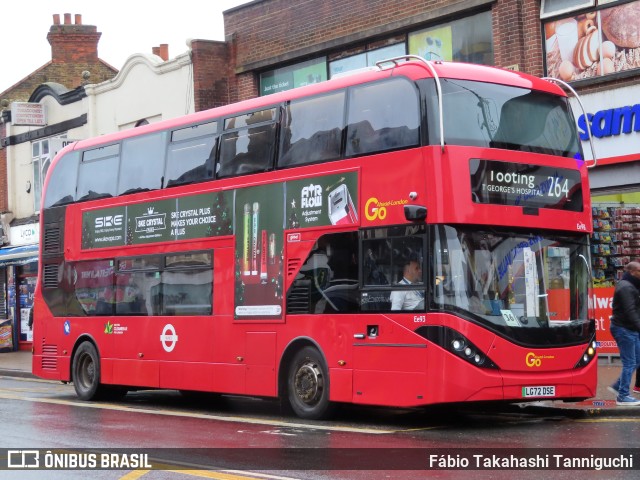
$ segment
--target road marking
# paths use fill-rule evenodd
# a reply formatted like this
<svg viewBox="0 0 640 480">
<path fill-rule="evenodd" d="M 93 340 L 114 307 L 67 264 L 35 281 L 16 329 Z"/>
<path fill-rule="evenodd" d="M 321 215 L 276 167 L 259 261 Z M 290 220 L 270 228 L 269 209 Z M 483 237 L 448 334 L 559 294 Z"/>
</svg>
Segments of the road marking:
<svg viewBox="0 0 640 480">
<path fill-rule="evenodd" d="M 178 465 L 168 464 L 163 464 L 153 463 L 158 468 L 153 471 L 162 471 L 204 478 L 220 480 L 294 480 L 293 477 L 286 477 L 252 472 L 250 476 L 242 472 L 237 472 L 227 473 L 220 471 L 217 472 L 205 469 L 179 470 L 173 469 Z M 137 470 L 127 473 L 118 480 L 137 480 L 153 470 Z"/>
<path fill-rule="evenodd" d="M 131 472 L 130 472 L 119 479 L 120 480 L 136 480 L 150 472 L 150 470 L 136 470 Z"/>
<path fill-rule="evenodd" d="M 161 471 L 220 480 L 297 480 L 293 477 L 286 477 L 264 473 L 252 472 L 248 472 L 237 470 L 223 470 L 213 471 L 211 466 L 189 462 L 177 462 L 165 463 L 161 461 L 156 461 L 155 457 L 149 457 L 148 459 L 153 462 L 152 469 L 144 470 L 133 470 L 123 476 L 118 480 L 136 480 L 149 473 L 157 471 Z M 74 449 L 55 450 L 60 453 L 73 453 L 78 451 Z"/>
<path fill-rule="evenodd" d="M 228 471 L 233 473 L 226 473 L 221 471 L 201 470 L 178 470 L 166 469 L 172 465 L 163 465 L 163 471 L 168 471 L 174 473 L 219 480 L 265 480 L 263 479 L 272 480 L 292 480 L 292 477 L 285 477 L 263 474 L 238 472 Z"/>
<path fill-rule="evenodd" d="M 145 413 L 154 415 L 173 416 L 213 420 L 227 422 L 231 422 L 273 426 L 291 428 L 298 428 L 310 430 L 316 430 L 372 434 L 378 435 L 385 434 L 396 433 L 398 430 L 379 430 L 373 429 L 342 426 L 316 425 L 284 422 L 275 420 L 261 419 L 246 417 L 228 417 L 216 415 L 183 412 L 163 409 L 155 410 L 104 403 L 94 403 L 46 398 L 38 398 L 26 396 L 15 395 L 0 389 L 0 398 L 6 399 L 27 401 L 40 403 L 77 406 L 84 408 L 92 408 L 137 413 Z"/>
<path fill-rule="evenodd" d="M 390 430 L 387 432 L 392 433 L 400 433 L 415 432 L 431 430 L 438 429 L 442 428 L 442 424 L 437 426 L 422 427 L 410 428 L 402 429 Z"/>
<path fill-rule="evenodd" d="M 6 387 L 0 388 L 0 391 L 20 392 L 24 392 L 37 393 L 46 392 L 52 388 L 48 387 L 45 389 L 34 386 L 35 387 Z M 62 389 L 57 389 L 60 390 Z"/>
<path fill-rule="evenodd" d="M 20 381 L 54 384 L 62 386 L 67 385 L 60 381 L 43 379 L 28 377 L 19 377 L 12 375 L 0 375 L 0 379 Z"/>
<path fill-rule="evenodd" d="M 207 469 L 203 469 L 179 470 L 174 469 L 179 465 L 171 464 L 154 463 L 154 467 L 156 467 L 153 471 L 162 471 L 185 475 L 218 480 L 293 480 L 293 477 L 286 477 L 252 472 L 249 476 L 243 472 L 227 471 L 231 473 L 226 473 L 222 471 L 212 471 Z M 139 470 L 130 472 L 118 480 L 137 480 L 153 470 Z"/>
<path fill-rule="evenodd" d="M 258 477 L 253 477 L 233 475 L 217 472 L 198 470 L 167 470 L 173 473 L 175 473 L 205 478 L 221 480 L 253 479 Z"/>
<path fill-rule="evenodd" d="M 579 423 L 613 423 L 617 422 L 626 423 L 636 423 L 640 422 L 640 418 L 615 417 L 610 417 L 606 418 L 600 418 L 578 419 L 573 420 Z"/>
</svg>

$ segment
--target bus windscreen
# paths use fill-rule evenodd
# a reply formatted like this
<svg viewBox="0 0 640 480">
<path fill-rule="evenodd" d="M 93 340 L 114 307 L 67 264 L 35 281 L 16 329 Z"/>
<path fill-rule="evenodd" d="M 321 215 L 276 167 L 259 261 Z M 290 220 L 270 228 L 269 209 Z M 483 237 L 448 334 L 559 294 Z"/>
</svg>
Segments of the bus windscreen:
<svg viewBox="0 0 640 480">
<path fill-rule="evenodd" d="M 442 96 L 445 139 L 445 144 L 475 146 L 538 153 L 573 158 L 582 158 L 579 140 L 567 98 L 519 87 L 456 79 L 443 79 L 442 84 Z M 429 120 L 431 144 L 439 144 L 438 122 L 433 117 Z M 433 116 L 437 110 L 433 94 L 428 115 Z"/>
</svg>

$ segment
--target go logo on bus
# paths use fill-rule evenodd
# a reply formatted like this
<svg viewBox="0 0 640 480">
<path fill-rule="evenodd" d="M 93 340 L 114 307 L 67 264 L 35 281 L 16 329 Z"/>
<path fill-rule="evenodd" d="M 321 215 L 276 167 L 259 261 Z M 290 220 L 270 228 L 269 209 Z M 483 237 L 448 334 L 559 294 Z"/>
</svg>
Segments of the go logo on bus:
<svg viewBox="0 0 640 480">
<path fill-rule="evenodd" d="M 528 368 L 532 368 L 537 367 L 541 367 L 543 359 L 554 359 L 554 356 L 537 355 L 533 352 L 529 352 L 525 358 L 525 362 Z"/>
<path fill-rule="evenodd" d="M 383 206 L 379 206 L 380 204 L 379 200 L 374 197 L 370 197 L 367 201 L 365 205 L 365 216 L 368 220 L 373 221 L 377 219 L 384 220 L 387 214 L 387 209 Z"/>
</svg>

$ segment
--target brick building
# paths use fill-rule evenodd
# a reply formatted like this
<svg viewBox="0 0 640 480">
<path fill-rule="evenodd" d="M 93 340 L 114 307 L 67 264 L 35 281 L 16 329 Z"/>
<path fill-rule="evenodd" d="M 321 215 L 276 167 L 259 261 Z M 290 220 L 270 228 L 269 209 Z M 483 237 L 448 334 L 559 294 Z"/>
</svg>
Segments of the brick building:
<svg viewBox="0 0 640 480">
<path fill-rule="evenodd" d="M 37 270 L 38 238 L 39 227 L 33 195 L 42 180 L 36 173 L 34 158 L 48 153 L 42 149 L 51 145 L 42 139 L 59 134 L 61 128 L 69 128 L 79 121 L 73 120 L 62 125 L 31 126 L 23 136 L 14 136 L 8 127 L 16 123 L 10 107 L 16 102 L 26 105 L 39 105 L 47 95 L 54 97 L 59 104 L 68 104 L 79 101 L 85 95 L 83 85 L 89 82 L 101 82 L 115 77 L 118 70 L 98 58 L 98 44 L 101 34 L 95 26 L 83 25 L 81 15 L 75 15 L 73 24 L 71 14 L 64 14 L 64 22 L 60 23 L 60 15 L 55 14 L 47 36 L 51 49 L 51 60 L 0 94 L 0 242 L 0 246 L 10 244 L 1 249 L 0 262 L 0 324 L 5 318 L 13 321 L 14 339 L 18 341 L 19 324 L 25 321 L 31 305 Z M 28 180 L 16 180 L 17 165 L 22 165 L 32 172 Z M 25 152 L 16 159 L 16 151 Z"/>
<path fill-rule="evenodd" d="M 412 37 L 421 29 L 440 29 L 440 33 L 446 36 L 442 29 L 448 29 L 454 43 L 460 35 L 456 60 L 470 60 L 512 68 L 536 75 L 543 73 L 541 32 L 539 18 L 540 2 L 535 0 L 514 1 L 510 0 L 434 1 L 427 2 L 419 0 L 364 1 L 360 0 L 349 1 L 327 0 L 320 3 L 308 1 L 257 0 L 226 11 L 224 17 L 226 34 L 235 70 L 235 100 L 258 95 L 260 75 L 273 69 L 324 57 L 327 63 L 377 50 L 386 46 L 403 44 L 407 54 L 411 52 Z M 314 9 L 314 15 L 309 15 L 309 9 Z"/>
<path fill-rule="evenodd" d="M 113 78 L 119 71 L 98 57 L 98 43 L 102 34 L 98 32 L 96 26 L 82 24 L 82 17 L 78 14 L 74 16 L 74 23 L 71 22 L 71 14 L 65 13 L 64 18 L 64 23 L 60 24 L 60 14 L 53 14 L 53 23 L 47 35 L 47 39 L 51 46 L 51 60 L 17 83 L 0 93 L 0 98 L 9 102 L 18 101 L 28 101 L 31 95 L 39 85 L 51 82 L 60 84 L 70 90 L 88 82 L 97 83 Z M 86 77 L 82 77 L 85 71 L 91 74 Z"/>
<path fill-rule="evenodd" d="M 64 23 L 60 24 L 60 14 L 53 14 L 53 23 L 46 37 L 51 46 L 51 60 L 12 86 L 0 93 L 0 100 L 4 109 L 1 113 L 4 121 L 0 123 L 0 137 L 6 144 L 6 123 L 11 121 L 9 106 L 13 102 L 28 102 L 40 85 L 48 85 L 61 94 L 71 91 L 89 82 L 98 83 L 114 77 L 119 71 L 98 58 L 98 44 L 101 34 L 95 26 L 83 25 L 81 15 L 74 15 L 75 24 L 71 22 L 71 14 L 65 13 Z M 9 209 L 7 194 L 7 158 L 5 149 L 0 149 L 0 212 L 5 212 Z"/>
<path fill-rule="evenodd" d="M 232 101 L 259 95 L 259 77 L 266 71 L 292 65 L 319 57 L 326 57 L 326 63 L 372 51 L 384 46 L 406 43 L 406 53 L 412 53 L 411 38 L 418 29 L 440 29 L 450 27 L 450 36 L 455 48 L 457 41 L 459 49 L 453 60 L 472 60 L 521 71 L 538 76 L 556 73 L 553 65 L 549 66 L 547 49 L 543 31 L 549 32 L 556 23 L 575 17 L 579 19 L 590 13 L 612 10 L 633 2 L 628 0 L 600 1 L 509 0 L 431 1 L 418 0 L 352 1 L 325 0 L 320 5 L 314 1 L 255 0 L 223 12 L 229 57 L 234 69 Z M 580 92 L 602 91 L 615 86 L 635 84 L 635 74 L 628 72 L 598 79 L 589 76 L 576 68 L 575 74 L 569 79 Z M 478 43 L 490 42 L 489 56 L 484 58 L 460 53 L 474 41 Z M 469 32 L 461 29 L 461 24 L 472 30 L 487 30 L 474 38 L 460 39 L 460 35 L 469 37 Z M 627 5 L 626 10 L 634 13 L 637 6 Z M 309 9 L 314 9 L 314 16 L 308 15 Z M 476 15 L 486 13 L 484 17 Z"/>
</svg>

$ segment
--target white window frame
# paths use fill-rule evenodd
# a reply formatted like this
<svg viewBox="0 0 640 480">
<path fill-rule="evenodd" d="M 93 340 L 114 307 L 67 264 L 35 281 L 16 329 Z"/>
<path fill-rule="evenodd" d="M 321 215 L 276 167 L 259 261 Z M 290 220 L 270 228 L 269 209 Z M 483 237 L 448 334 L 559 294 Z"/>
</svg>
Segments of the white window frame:
<svg viewBox="0 0 640 480">
<path fill-rule="evenodd" d="M 43 190 L 46 174 L 53 158 L 51 157 L 56 153 L 51 151 L 52 147 L 50 140 L 57 138 L 66 139 L 67 135 L 65 134 L 60 136 L 44 138 L 31 142 L 32 156 L 32 185 L 34 205 L 34 213 L 39 213 L 40 211 Z M 38 155 L 34 154 L 34 145 L 38 143 Z"/>
<path fill-rule="evenodd" d="M 540 19 L 545 19 L 588 8 L 594 8 L 603 5 L 620 2 L 620 0 L 563 0 L 541 0 L 540 15 Z M 554 4 L 562 3 L 574 3 L 572 5 L 554 8 Z"/>
</svg>

